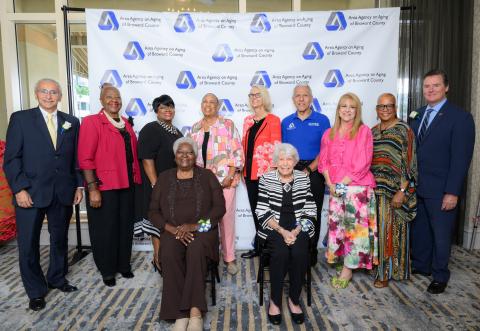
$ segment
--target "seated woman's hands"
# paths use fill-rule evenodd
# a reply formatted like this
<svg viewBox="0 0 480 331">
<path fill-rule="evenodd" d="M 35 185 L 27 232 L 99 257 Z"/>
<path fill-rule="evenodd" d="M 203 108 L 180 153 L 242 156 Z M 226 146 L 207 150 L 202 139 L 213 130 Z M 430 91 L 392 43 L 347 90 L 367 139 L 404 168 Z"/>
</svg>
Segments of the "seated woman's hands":
<svg viewBox="0 0 480 331">
<path fill-rule="evenodd" d="M 296 238 L 298 234 L 295 230 L 290 231 L 283 229 L 282 229 L 280 233 L 281 234 L 283 238 L 285 243 L 289 246 L 294 244 L 296 240 Z"/>
<path fill-rule="evenodd" d="M 173 226 L 169 224 L 167 224 L 165 228 L 165 230 L 169 232 L 176 237 L 174 238 L 178 240 L 179 240 L 186 246 L 194 240 L 194 234 L 198 229 L 198 225 L 196 224 L 184 224 L 180 226 L 176 227 Z"/>
</svg>

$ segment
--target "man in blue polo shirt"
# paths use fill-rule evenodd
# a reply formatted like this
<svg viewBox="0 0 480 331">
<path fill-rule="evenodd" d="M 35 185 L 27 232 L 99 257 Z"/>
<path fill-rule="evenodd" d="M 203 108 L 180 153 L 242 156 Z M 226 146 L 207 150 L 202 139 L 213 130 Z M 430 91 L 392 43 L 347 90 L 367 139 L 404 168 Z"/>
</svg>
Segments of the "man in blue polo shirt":
<svg viewBox="0 0 480 331">
<path fill-rule="evenodd" d="M 282 124 L 282 141 L 294 145 L 298 151 L 300 160 L 297 164 L 296 169 L 306 172 L 310 176 L 312 195 L 313 193 L 317 208 L 317 219 L 315 233 L 313 240 L 316 248 L 318 243 L 320 232 L 321 213 L 325 188 L 323 175 L 317 171 L 318 157 L 320 150 L 321 139 L 324 133 L 330 126 L 329 119 L 323 114 L 313 111 L 311 107 L 313 98 L 311 88 L 307 85 L 298 85 L 294 88 L 293 101 L 297 111 L 283 119 Z M 317 261 L 317 249 L 311 259 L 314 266 Z"/>
</svg>

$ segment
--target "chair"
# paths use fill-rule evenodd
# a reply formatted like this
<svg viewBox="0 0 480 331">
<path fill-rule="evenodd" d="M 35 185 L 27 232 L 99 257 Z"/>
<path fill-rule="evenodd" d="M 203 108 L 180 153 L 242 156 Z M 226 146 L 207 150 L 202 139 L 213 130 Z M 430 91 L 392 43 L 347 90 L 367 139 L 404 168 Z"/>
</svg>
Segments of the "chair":
<svg viewBox="0 0 480 331">
<path fill-rule="evenodd" d="M 208 275 L 206 279 L 206 283 L 210 283 L 211 285 L 211 289 L 210 293 L 212 301 L 212 306 L 216 306 L 216 283 L 220 283 L 219 271 L 218 270 L 219 263 L 215 261 L 214 261 L 207 257 L 207 265 Z"/>
<path fill-rule="evenodd" d="M 259 259 L 259 266 L 257 276 L 257 283 L 259 283 L 259 305 L 263 307 L 264 295 L 264 283 L 271 281 L 265 279 L 265 270 L 269 268 L 270 256 L 269 249 L 264 244 L 261 248 Z M 311 307 L 311 273 L 312 263 L 311 261 L 312 251 L 316 249 L 311 240 L 309 240 L 308 257 L 308 264 L 305 283 L 307 296 L 307 305 Z"/>
</svg>

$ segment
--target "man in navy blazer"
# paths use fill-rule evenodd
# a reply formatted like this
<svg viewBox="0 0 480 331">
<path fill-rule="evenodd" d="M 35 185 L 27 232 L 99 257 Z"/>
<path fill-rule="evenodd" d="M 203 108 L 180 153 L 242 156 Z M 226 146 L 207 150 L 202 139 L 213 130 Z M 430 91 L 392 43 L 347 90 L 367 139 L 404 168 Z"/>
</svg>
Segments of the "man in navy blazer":
<svg viewBox="0 0 480 331">
<path fill-rule="evenodd" d="M 447 100 L 446 96 L 449 87 L 446 73 L 441 70 L 433 70 L 424 75 L 423 88 L 423 95 L 428 104 L 409 116 L 413 118 L 410 124 L 416 135 L 417 145 L 418 179 L 417 193 L 418 197 L 417 215 L 412 224 L 411 233 L 412 263 L 412 273 L 427 276 L 433 275 L 433 280 L 428 287 L 427 291 L 433 294 L 443 293 L 451 276 L 448 267 L 451 243 L 458 206 L 458 200 L 472 157 L 475 138 L 475 125 L 471 114 L 464 111 Z"/>
<path fill-rule="evenodd" d="M 14 112 L 11 116 L 7 132 L 6 150 L 4 156 L 4 169 L 10 187 L 15 196 L 14 201 L 15 207 L 20 270 L 23 283 L 30 301 L 29 308 L 36 311 L 43 309 L 48 288 L 56 288 L 64 292 L 72 292 L 78 289 L 69 284 L 65 277 L 67 273 L 67 241 L 68 227 L 73 211 L 72 204 L 79 204 L 83 197 L 81 176 L 76 162 L 79 121 L 74 117 L 57 110 L 57 106 L 62 97 L 60 85 L 52 79 L 42 79 L 35 86 L 35 94 L 39 104 L 36 108 Z M 50 262 L 46 279 L 41 268 L 39 258 L 39 247 L 40 233 L 45 215 L 47 216 L 50 236 Z"/>
</svg>

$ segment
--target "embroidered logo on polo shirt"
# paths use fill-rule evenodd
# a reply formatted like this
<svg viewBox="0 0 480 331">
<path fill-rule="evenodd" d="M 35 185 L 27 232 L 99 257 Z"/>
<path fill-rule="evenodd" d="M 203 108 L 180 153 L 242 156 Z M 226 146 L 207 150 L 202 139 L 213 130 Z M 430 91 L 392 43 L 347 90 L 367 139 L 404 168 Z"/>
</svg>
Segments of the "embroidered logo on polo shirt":
<svg viewBox="0 0 480 331">
<path fill-rule="evenodd" d="M 319 127 L 320 125 L 320 123 L 316 122 L 312 122 L 308 123 L 308 126 L 314 126 Z"/>
<path fill-rule="evenodd" d="M 290 123 L 287 129 L 288 130 L 292 130 L 296 129 L 295 125 L 292 121 L 292 123 Z"/>
</svg>

